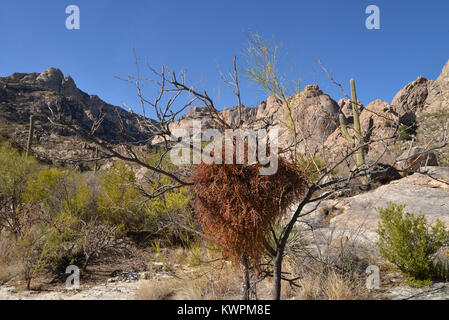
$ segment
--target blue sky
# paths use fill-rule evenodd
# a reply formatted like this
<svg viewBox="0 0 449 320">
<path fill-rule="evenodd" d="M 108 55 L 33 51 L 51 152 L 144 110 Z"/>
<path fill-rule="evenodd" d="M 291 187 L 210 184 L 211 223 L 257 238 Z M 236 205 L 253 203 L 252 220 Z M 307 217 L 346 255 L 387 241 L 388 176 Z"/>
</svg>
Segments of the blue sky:
<svg viewBox="0 0 449 320">
<path fill-rule="evenodd" d="M 300 77 L 304 85 L 316 82 L 326 92 L 338 101 L 342 96 L 338 88 L 331 84 L 316 62 L 320 60 L 347 89 L 350 77 L 357 79 L 359 98 L 365 104 L 379 98 L 390 102 L 397 91 L 420 75 L 433 79 L 437 78 L 444 64 L 449 58 L 449 0 L 412 1 L 408 0 L 346 0 L 342 1 L 328 0 L 302 1 L 269 0 L 211 1 L 196 0 L 188 1 L 137 0 L 119 1 L 95 0 L 45 1 L 3 0 L 0 9 L 0 76 L 7 76 L 14 72 L 41 72 L 51 66 L 57 67 L 74 78 L 79 88 L 114 105 L 124 102 L 138 108 L 136 89 L 113 76 L 127 77 L 135 72 L 131 46 L 135 46 L 139 59 L 148 58 L 151 65 L 157 68 L 165 63 L 172 69 L 188 68 L 188 80 L 199 86 L 202 78 L 209 93 L 216 98 L 217 107 L 228 107 L 236 104 L 235 99 L 220 80 L 217 66 L 223 69 L 231 68 L 234 55 L 239 58 L 240 67 L 244 66 L 244 53 L 247 42 L 245 31 L 254 31 L 268 39 L 283 43 L 281 71 L 288 76 Z M 267 95 L 249 81 L 242 81 L 243 102 L 249 106 L 257 106 Z M 65 8 L 71 4 L 79 6 L 81 13 L 81 29 L 69 31 L 65 26 Z M 366 7 L 372 3 L 380 8 L 381 30 L 365 29 Z"/>
</svg>

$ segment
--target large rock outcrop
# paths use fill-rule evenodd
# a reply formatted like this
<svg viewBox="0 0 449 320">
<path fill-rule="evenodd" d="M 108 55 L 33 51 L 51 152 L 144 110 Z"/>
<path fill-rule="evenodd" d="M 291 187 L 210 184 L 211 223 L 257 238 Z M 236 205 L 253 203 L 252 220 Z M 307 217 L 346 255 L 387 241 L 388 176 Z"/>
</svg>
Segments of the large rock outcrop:
<svg viewBox="0 0 449 320">
<path fill-rule="evenodd" d="M 328 95 L 322 92 L 317 85 L 310 85 L 305 88 L 299 97 L 292 97 L 289 102 L 292 110 L 291 117 L 295 123 L 296 129 L 299 134 L 298 140 L 302 140 L 306 143 L 299 143 L 298 148 L 298 152 L 304 151 L 307 143 L 307 148 L 315 148 L 324 144 L 325 140 L 337 129 L 338 116 L 340 108 L 336 102 Z M 258 108 L 253 108 L 243 107 L 241 116 L 243 128 L 259 128 L 264 124 L 264 120 L 272 122 L 274 127 L 279 128 L 279 141 L 281 145 L 285 147 L 290 146 L 293 142 L 291 131 L 289 128 L 291 121 L 286 108 L 281 100 L 271 96 L 267 100 L 262 102 Z M 171 125 L 171 129 L 191 129 L 193 121 L 197 120 L 201 120 L 202 128 L 213 128 L 218 126 L 211 119 L 208 111 L 204 108 L 194 107 L 189 110 L 186 114 L 177 121 Z M 238 124 L 239 114 L 237 106 L 223 111 L 222 110 L 221 114 L 231 126 L 235 127 Z M 154 144 L 161 140 L 153 140 Z"/>
<path fill-rule="evenodd" d="M 401 115 L 409 113 L 419 114 L 423 112 L 436 112 L 444 108 L 449 108 L 449 60 L 443 68 L 439 77 L 434 81 L 426 79 L 422 77 L 418 77 L 418 79 L 404 87 L 394 98 L 391 104 L 400 110 Z"/>
<path fill-rule="evenodd" d="M 426 98 L 424 109 L 425 107 L 426 112 L 437 112 L 443 109 L 449 109 L 449 60 L 444 67 L 441 74 L 436 81 L 429 82 L 428 88 L 429 92 L 427 99 Z"/>
<path fill-rule="evenodd" d="M 329 237 L 337 237 L 346 236 L 349 240 L 372 246 L 378 239 L 376 232 L 380 218 L 378 209 L 387 207 L 390 202 L 405 205 L 405 210 L 416 215 L 423 214 L 428 221 L 432 222 L 438 219 L 449 225 L 449 168 L 437 167 L 425 167 L 420 169 L 420 172 L 402 179 L 394 181 L 369 192 L 360 194 L 352 197 L 333 200 L 327 200 L 320 204 L 319 209 L 312 215 L 301 220 L 312 226 L 323 243 L 329 241 Z M 313 203 L 307 205 L 304 211 L 313 208 L 317 205 Z"/>
</svg>

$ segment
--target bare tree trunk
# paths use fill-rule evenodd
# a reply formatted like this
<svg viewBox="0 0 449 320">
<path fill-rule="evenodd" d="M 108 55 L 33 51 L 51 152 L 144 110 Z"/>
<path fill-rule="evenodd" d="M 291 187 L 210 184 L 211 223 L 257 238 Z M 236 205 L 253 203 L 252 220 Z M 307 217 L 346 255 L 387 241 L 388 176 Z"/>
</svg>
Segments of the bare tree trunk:
<svg viewBox="0 0 449 320">
<path fill-rule="evenodd" d="M 243 300 L 250 300 L 250 290 L 251 288 L 249 271 L 248 262 L 246 257 L 243 257 L 242 261 L 243 271 L 244 283 L 244 287 Z"/>
<path fill-rule="evenodd" d="M 82 268 L 83 271 L 86 271 L 88 265 L 90 261 L 91 255 L 87 255 L 85 258 L 85 261 Z"/>
<path fill-rule="evenodd" d="M 31 276 L 27 276 L 26 279 L 26 287 L 29 292 L 31 289 Z"/>
<path fill-rule="evenodd" d="M 278 251 L 278 253 L 275 259 L 274 264 L 273 276 L 274 280 L 273 286 L 272 299 L 275 300 L 280 300 L 281 298 L 282 277 L 282 271 L 283 253 L 283 249 L 282 251 Z"/>
</svg>

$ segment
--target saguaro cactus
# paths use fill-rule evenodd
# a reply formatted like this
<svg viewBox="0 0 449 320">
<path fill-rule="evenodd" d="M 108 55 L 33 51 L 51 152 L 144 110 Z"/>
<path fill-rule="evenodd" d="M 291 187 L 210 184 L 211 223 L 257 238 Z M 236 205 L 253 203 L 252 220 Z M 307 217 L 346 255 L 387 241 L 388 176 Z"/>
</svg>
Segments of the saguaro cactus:
<svg viewBox="0 0 449 320">
<path fill-rule="evenodd" d="M 349 134 L 344 116 L 341 112 L 339 117 L 341 130 L 345 138 L 354 148 L 358 148 L 355 153 L 356 163 L 359 170 L 361 170 L 362 178 L 361 176 L 362 182 L 364 186 L 368 185 L 367 177 L 363 176 L 365 167 L 365 161 L 364 152 L 363 148 L 360 148 L 360 144 L 362 140 L 361 128 L 360 123 L 360 109 L 358 103 L 356 88 L 355 80 L 351 78 L 351 96 L 352 104 L 353 118 L 354 126 L 353 124 L 354 133 L 353 137 Z"/>
<path fill-rule="evenodd" d="M 34 132 L 34 119 L 33 115 L 30 116 L 29 131 L 27 144 L 26 153 L 26 157 L 28 158 L 29 154 L 30 156 L 32 143 Z"/>
</svg>

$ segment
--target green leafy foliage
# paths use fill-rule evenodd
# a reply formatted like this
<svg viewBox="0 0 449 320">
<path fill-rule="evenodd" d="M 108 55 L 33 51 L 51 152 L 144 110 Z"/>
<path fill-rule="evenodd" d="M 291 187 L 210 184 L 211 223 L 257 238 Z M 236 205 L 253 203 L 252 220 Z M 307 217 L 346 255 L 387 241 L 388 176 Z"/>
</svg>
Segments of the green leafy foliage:
<svg viewBox="0 0 449 320">
<path fill-rule="evenodd" d="M 432 258 L 432 268 L 433 272 L 438 278 L 443 280 L 445 281 L 449 281 L 449 248 L 447 247 L 442 247 Z"/>
<path fill-rule="evenodd" d="M 29 178 L 37 168 L 37 162 L 32 158 L 26 158 L 8 144 L 2 142 L 0 145 L 0 205 L 2 209 L 0 212 L 0 230 L 3 228 L 17 235 L 21 233 L 27 218 L 24 214 L 23 197 L 23 193 L 26 187 Z"/>
<path fill-rule="evenodd" d="M 44 239 L 41 248 L 41 263 L 55 272 L 62 272 L 66 266 L 73 264 L 80 255 L 80 251 L 79 240 L 83 237 L 82 230 L 83 222 L 89 221 L 96 213 L 96 208 L 92 207 L 93 195 L 91 189 L 86 182 L 81 180 L 79 175 L 68 171 L 51 168 L 40 171 L 35 178 L 29 181 L 24 197 L 28 205 L 41 212 L 41 220 L 39 225 L 44 235 Z"/>
<path fill-rule="evenodd" d="M 410 213 L 404 211 L 405 206 L 390 203 L 388 207 L 379 210 L 381 220 L 377 231 L 379 238 L 377 245 L 383 258 L 391 262 L 397 266 L 401 272 L 418 280 L 426 280 L 431 279 L 432 275 L 431 271 L 432 255 L 436 253 L 447 241 L 448 237 L 444 224 L 438 219 L 434 225 L 429 225 L 423 215 L 416 216 Z"/>
<path fill-rule="evenodd" d="M 151 193 L 170 183 L 165 176 L 155 177 L 153 172 L 145 182 L 137 181 L 133 170 L 123 162 L 116 162 L 111 170 L 98 174 L 94 172 L 84 173 L 53 167 L 42 168 L 32 157 L 27 157 L 3 142 L 0 146 L 0 205 L 0 229 L 1 235 L 11 248 L 15 263 L 20 265 L 20 271 L 29 288 L 32 277 L 43 271 L 50 271 L 57 274 L 64 273 L 67 266 L 73 264 L 85 269 L 93 258 L 117 250 L 117 239 L 128 234 L 130 231 L 154 233 L 155 237 L 163 237 L 180 240 L 186 243 L 194 235 L 193 214 L 190 203 L 191 199 L 188 188 L 176 188 L 154 198 L 148 197 L 145 192 Z M 159 157 L 153 154 L 149 156 L 148 163 L 158 161 Z M 180 223 L 186 228 L 179 228 Z"/>
<path fill-rule="evenodd" d="M 326 172 L 326 163 L 318 157 L 308 157 L 302 154 L 298 154 L 296 163 L 298 167 L 306 172 L 307 179 L 311 182 L 318 180 L 318 179 L 323 172 Z M 334 169 L 330 174 L 334 175 L 337 173 L 337 169 Z"/>
<path fill-rule="evenodd" d="M 402 141 L 412 141 L 416 134 L 416 125 L 412 126 L 409 126 L 402 124 L 399 127 L 399 135 L 398 139 Z"/>
<path fill-rule="evenodd" d="M 133 171 L 122 162 L 116 162 L 109 172 L 103 172 L 101 178 L 101 186 L 97 201 L 99 213 L 104 221 L 110 224 L 118 227 L 117 232 L 123 234 L 130 231 L 140 230 L 144 228 L 146 219 L 146 215 L 145 200 L 137 188 L 135 175 Z"/>
</svg>

